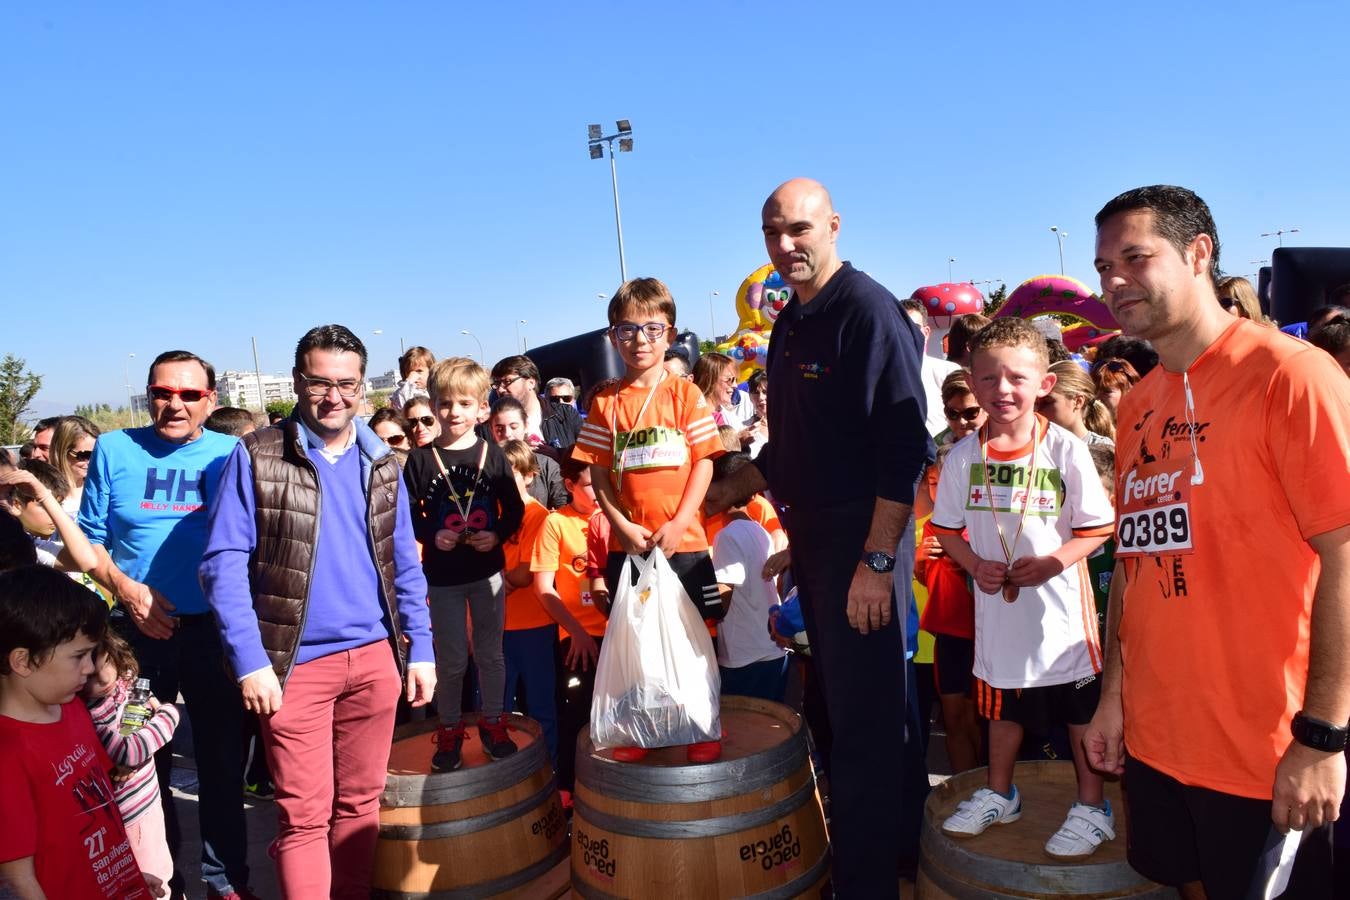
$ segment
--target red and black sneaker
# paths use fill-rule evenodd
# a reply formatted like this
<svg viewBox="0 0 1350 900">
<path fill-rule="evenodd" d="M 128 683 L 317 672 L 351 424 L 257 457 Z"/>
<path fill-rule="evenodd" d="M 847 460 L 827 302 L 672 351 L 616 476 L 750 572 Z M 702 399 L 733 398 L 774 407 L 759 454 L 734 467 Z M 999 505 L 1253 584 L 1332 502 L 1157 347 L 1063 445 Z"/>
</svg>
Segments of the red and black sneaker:
<svg viewBox="0 0 1350 900">
<path fill-rule="evenodd" d="M 447 728 L 443 725 L 438 726 L 434 736 L 434 742 L 437 748 L 431 763 L 433 770 L 440 772 L 446 772 L 458 769 L 462 762 L 461 753 L 465 735 L 465 725 L 461 722 Z"/>
<path fill-rule="evenodd" d="M 490 719 L 486 718 L 482 719 L 478 727 L 480 739 L 484 750 L 492 759 L 497 760 L 503 759 L 517 752 L 517 746 L 509 737 L 507 725 L 501 716 Z"/>
</svg>

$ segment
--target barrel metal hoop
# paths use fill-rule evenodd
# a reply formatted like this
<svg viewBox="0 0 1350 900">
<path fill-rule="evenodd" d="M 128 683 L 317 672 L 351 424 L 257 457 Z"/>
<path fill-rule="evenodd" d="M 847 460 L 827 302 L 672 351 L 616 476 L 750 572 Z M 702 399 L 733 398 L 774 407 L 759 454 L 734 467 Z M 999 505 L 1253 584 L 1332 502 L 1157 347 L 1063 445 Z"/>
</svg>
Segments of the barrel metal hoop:
<svg viewBox="0 0 1350 900">
<path fill-rule="evenodd" d="M 538 769 L 550 768 L 543 740 L 536 740 L 523 750 L 504 759 L 471 769 L 454 771 L 452 780 L 449 773 L 440 773 L 409 775 L 389 775 L 381 799 L 381 806 L 395 808 L 418 806 L 431 806 L 464 801 L 492 794 L 525 780 Z"/>
<path fill-rule="evenodd" d="M 598 794 L 621 800 L 646 803 L 693 802 L 724 799 L 749 793 L 777 783 L 806 762 L 808 755 L 805 740 L 794 740 L 779 745 L 755 756 L 706 765 L 661 767 L 632 765 L 578 753 L 576 780 Z"/>
<path fill-rule="evenodd" d="M 720 817 L 681 821 L 660 821 L 636 820 L 598 811 L 574 795 L 574 815 L 580 815 L 589 823 L 612 833 L 626 836 L 665 839 L 679 839 L 725 835 L 768 824 L 800 808 L 808 802 L 815 790 L 815 783 L 809 778 L 803 785 L 783 799 L 762 808 Z"/>
<path fill-rule="evenodd" d="M 1042 897 L 1051 886 L 1055 892 L 1070 895 L 1154 897 L 1147 881 L 1132 870 L 1126 862 L 1039 864 L 1001 859 L 972 852 L 959 845 L 955 840 L 942 835 L 932 821 L 925 821 L 921 838 L 921 865 L 926 876 L 954 897 L 964 900 L 991 896 L 976 885 L 963 884 L 953 877 L 952 872 L 979 873 L 982 882 L 999 885 L 1011 897 Z"/>
<path fill-rule="evenodd" d="M 380 824 L 379 835 L 381 839 L 414 840 L 428 840 L 465 835 L 488 829 L 519 817 L 523 813 L 546 801 L 557 789 L 556 780 L 551 777 L 544 788 L 523 800 L 509 806 L 466 819 L 424 824 Z"/>
<path fill-rule="evenodd" d="M 404 892 L 376 889 L 371 892 L 372 900 L 480 900 L 498 895 L 529 882 L 542 875 L 567 858 L 570 851 L 570 841 L 564 840 L 543 859 L 517 872 L 489 881 L 451 890 L 428 892 Z"/>
</svg>

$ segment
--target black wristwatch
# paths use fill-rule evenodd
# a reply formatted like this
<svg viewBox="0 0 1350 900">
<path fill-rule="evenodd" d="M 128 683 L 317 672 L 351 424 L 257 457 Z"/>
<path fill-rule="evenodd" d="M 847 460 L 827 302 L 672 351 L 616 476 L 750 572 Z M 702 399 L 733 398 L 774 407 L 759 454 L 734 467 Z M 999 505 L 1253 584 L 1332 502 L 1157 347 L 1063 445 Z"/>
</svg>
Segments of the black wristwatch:
<svg viewBox="0 0 1350 900">
<path fill-rule="evenodd" d="M 861 559 L 862 564 L 875 573 L 887 573 L 892 572 L 895 566 L 895 556 L 883 552 L 875 551 L 864 553 Z"/>
<path fill-rule="evenodd" d="M 1321 752 L 1342 752 L 1346 747 L 1350 729 L 1345 726 L 1337 726 L 1322 720 L 1306 716 L 1301 711 L 1295 714 L 1291 724 L 1291 732 L 1294 739 L 1301 744 Z"/>
</svg>

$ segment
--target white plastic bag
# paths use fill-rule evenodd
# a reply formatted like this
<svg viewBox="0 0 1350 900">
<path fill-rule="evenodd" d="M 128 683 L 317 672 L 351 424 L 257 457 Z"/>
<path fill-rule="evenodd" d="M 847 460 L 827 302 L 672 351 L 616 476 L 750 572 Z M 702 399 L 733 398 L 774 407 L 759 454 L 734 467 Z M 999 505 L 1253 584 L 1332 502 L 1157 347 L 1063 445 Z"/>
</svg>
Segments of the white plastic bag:
<svg viewBox="0 0 1350 900">
<path fill-rule="evenodd" d="M 597 666 L 591 714 L 591 738 L 597 749 L 619 746 L 655 747 L 676 746 L 721 739 L 719 708 L 720 677 L 711 636 L 659 547 L 645 558 L 629 555 L 622 568 Z M 635 585 L 631 574 L 638 573 Z"/>
</svg>

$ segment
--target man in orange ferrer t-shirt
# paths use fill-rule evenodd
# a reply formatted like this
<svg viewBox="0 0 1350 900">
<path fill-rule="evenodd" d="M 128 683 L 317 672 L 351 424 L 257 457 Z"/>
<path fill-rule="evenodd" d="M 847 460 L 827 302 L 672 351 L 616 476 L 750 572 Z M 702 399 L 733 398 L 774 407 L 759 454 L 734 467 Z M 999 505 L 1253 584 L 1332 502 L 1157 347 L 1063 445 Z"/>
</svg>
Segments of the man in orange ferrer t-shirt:
<svg viewBox="0 0 1350 900">
<path fill-rule="evenodd" d="M 1238 897 L 1267 878 L 1259 863 L 1272 828 L 1303 832 L 1287 897 L 1329 890 L 1330 831 L 1344 792 L 1346 723 L 1350 718 L 1350 404 L 1346 378 L 1325 354 L 1276 330 L 1229 316 L 1217 303 L 1214 281 L 1219 249 L 1214 223 L 1203 201 L 1185 188 L 1156 186 L 1129 191 L 1112 200 L 1097 216 L 1097 260 L 1104 300 L 1126 333 L 1150 340 L 1161 363 L 1121 399 L 1117 440 L 1117 544 L 1101 702 L 1085 740 L 1093 766 L 1125 774 L 1129 812 L 1129 862 L 1150 879 L 1182 887 L 1185 896 Z"/>
</svg>

